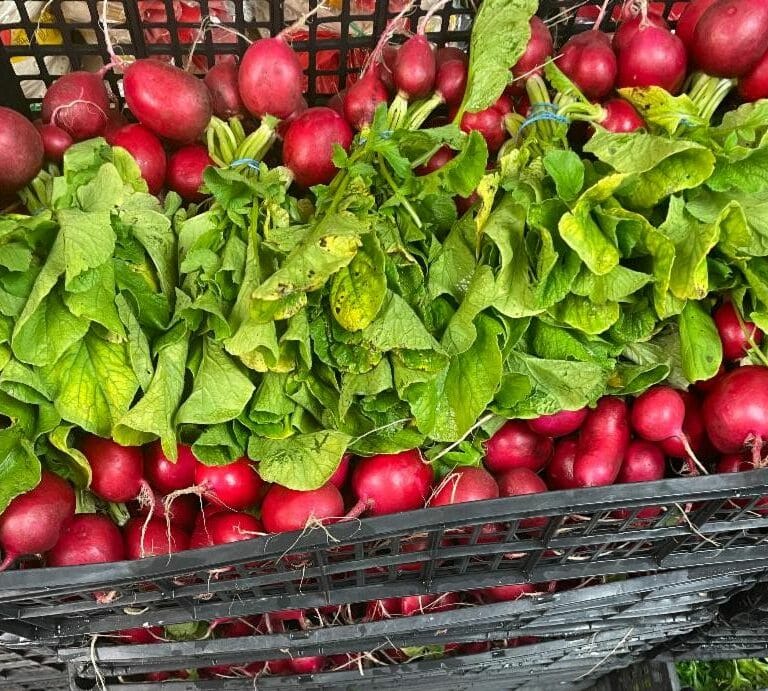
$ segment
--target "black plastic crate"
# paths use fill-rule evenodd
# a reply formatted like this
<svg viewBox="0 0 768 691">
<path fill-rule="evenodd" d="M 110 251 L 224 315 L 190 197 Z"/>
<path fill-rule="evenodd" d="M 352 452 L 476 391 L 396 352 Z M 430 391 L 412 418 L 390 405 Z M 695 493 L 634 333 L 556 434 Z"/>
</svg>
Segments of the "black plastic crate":
<svg viewBox="0 0 768 691">
<path fill-rule="evenodd" d="M 27 642 L 12 636 L 0 636 L 0 691 L 54 691 L 68 689 L 70 684 L 65 665 L 57 658 L 55 651 L 47 648 L 32 646 Z"/>
</svg>

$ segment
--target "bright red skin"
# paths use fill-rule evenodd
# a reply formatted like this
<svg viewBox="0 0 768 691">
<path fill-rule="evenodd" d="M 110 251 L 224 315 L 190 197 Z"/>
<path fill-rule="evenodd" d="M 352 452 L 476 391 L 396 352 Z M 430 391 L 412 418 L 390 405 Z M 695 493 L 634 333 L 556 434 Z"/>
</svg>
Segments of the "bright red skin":
<svg viewBox="0 0 768 691">
<path fill-rule="evenodd" d="M 111 145 L 121 147 L 130 153 L 136 162 L 151 194 L 158 194 L 161 190 L 165 181 L 167 161 L 165 151 L 162 144 L 156 135 L 142 124 L 128 124 L 110 134 L 108 140 Z"/>
<path fill-rule="evenodd" d="M 126 642 L 137 645 L 158 643 L 163 641 L 163 631 L 162 627 L 156 626 L 150 627 L 138 627 L 121 631 L 113 635 L 121 642 Z"/>
<path fill-rule="evenodd" d="M 768 52 L 766 52 L 749 72 L 742 76 L 738 84 L 738 93 L 743 102 L 753 102 L 768 97 Z"/>
<path fill-rule="evenodd" d="M 655 442 L 674 437 L 681 437 L 686 410 L 684 401 L 679 392 L 668 386 L 659 385 L 653 387 L 636 398 L 633 404 L 631 414 L 631 422 L 633 430 L 644 439 Z"/>
<path fill-rule="evenodd" d="M 209 517 L 191 534 L 190 549 L 224 544 L 256 538 L 265 532 L 260 521 L 249 513 L 224 511 Z"/>
<path fill-rule="evenodd" d="M 582 427 L 573 468 L 574 481 L 578 487 L 592 487 L 612 485 L 618 475 L 626 448 L 629 441 L 629 416 L 626 403 L 622 400 L 611 396 L 607 396 L 599 400 L 595 409 L 591 410 Z"/>
<path fill-rule="evenodd" d="M 494 152 L 498 150 L 507 138 L 507 133 L 504 124 L 504 115 L 494 107 L 490 107 L 477 113 L 465 112 L 461 120 L 460 126 L 461 130 L 468 133 L 474 130 L 478 130 L 486 141 L 489 151 Z"/>
<path fill-rule="evenodd" d="M 554 490 L 561 489 L 569 489 L 577 487 L 573 474 L 574 464 L 578 443 L 576 439 L 572 438 L 566 438 L 561 440 L 556 444 L 553 456 L 545 471 L 547 486 Z"/>
<path fill-rule="evenodd" d="M 746 366 L 733 370 L 724 376 L 704 400 L 703 415 L 708 436 L 716 449 L 723 453 L 736 453 L 755 438 L 768 439 L 768 368 L 756 366 Z"/>
<path fill-rule="evenodd" d="M 550 415 L 546 415 L 526 421 L 528 425 L 533 432 L 541 436 L 558 437 L 566 436 L 578 430 L 586 418 L 588 411 L 587 407 L 573 411 L 562 411 Z"/>
<path fill-rule="evenodd" d="M 352 130 L 343 117 L 330 108 L 316 107 L 307 110 L 292 122 L 285 135 L 283 147 L 283 163 L 292 171 L 296 183 L 302 187 L 307 188 L 319 184 L 328 184 L 338 171 L 332 160 L 334 143 L 348 151 L 353 138 Z"/>
<path fill-rule="evenodd" d="M 369 502 L 367 513 L 374 515 L 386 515 L 421 508 L 429 496 L 434 476 L 433 468 L 423 460 L 420 452 L 416 449 L 393 454 L 382 454 L 368 458 L 363 458 L 358 461 L 352 473 L 351 485 L 354 492 L 360 501 Z"/>
<path fill-rule="evenodd" d="M 612 46 L 617 55 L 627 48 L 630 42 L 634 37 L 636 33 L 640 30 L 643 19 L 642 14 L 638 14 L 622 22 L 619 26 L 612 39 Z M 668 27 L 667 23 L 661 15 L 648 12 L 646 26 L 655 26 L 660 28 L 667 29 Z"/>
<path fill-rule="evenodd" d="M 272 485 L 263 500 L 261 513 L 262 521 L 267 532 L 278 533 L 304 529 L 310 519 L 320 520 L 324 523 L 331 523 L 340 519 L 344 514 L 344 502 L 339 490 L 333 484 L 327 483 L 318 489 L 306 492 L 288 489 L 279 485 Z"/>
<path fill-rule="evenodd" d="M 351 457 L 351 454 L 344 454 L 342 457 L 338 466 L 328 481 L 340 489 L 342 489 L 347 479 Z"/>
<path fill-rule="evenodd" d="M 548 487 L 538 474 L 527 468 L 520 467 L 508 470 L 496 477 L 499 488 L 500 496 L 504 497 L 534 494 L 548 491 Z M 545 517 L 535 517 L 521 520 L 520 524 L 522 528 L 533 527 L 543 527 L 548 521 Z"/>
<path fill-rule="evenodd" d="M 139 495 L 143 481 L 143 457 L 140 447 L 130 447 L 122 446 L 111 440 L 88 434 L 81 446 L 81 450 L 87 459 L 92 471 L 91 491 L 105 501 L 121 503 L 130 501 Z"/>
<path fill-rule="evenodd" d="M 195 468 L 195 485 L 205 487 L 205 497 L 211 502 L 233 511 L 239 511 L 247 509 L 257 503 L 263 483 L 249 459 L 241 458 L 231 463 L 220 466 L 207 466 L 198 462 Z"/>
<path fill-rule="evenodd" d="M 539 17 L 533 16 L 530 21 L 531 35 L 525 50 L 512 69 L 513 77 L 517 79 L 541 73 L 543 64 L 553 55 L 553 41 L 551 33 L 546 24 Z"/>
<path fill-rule="evenodd" d="M 253 115 L 260 117 L 269 114 L 281 119 L 288 117 L 299 108 L 302 97 L 302 85 L 303 71 L 298 56 L 282 38 L 263 38 L 253 43 L 246 51 L 242 59 L 239 70 L 239 92 L 247 110 Z"/>
<path fill-rule="evenodd" d="M 453 60 L 457 60 L 462 61 L 465 65 L 468 64 L 468 54 L 458 47 L 450 46 L 439 47 L 435 52 L 435 59 L 436 67 L 438 68 L 445 62 Z"/>
<path fill-rule="evenodd" d="M 743 329 L 733 304 L 729 302 L 725 302 L 716 309 L 712 315 L 722 343 L 724 359 L 731 361 L 743 358 L 751 346 L 748 339 L 750 335 L 758 346 L 762 341 L 763 333 L 752 323 L 743 319 L 744 327 Z"/>
<path fill-rule="evenodd" d="M 446 593 L 439 595 L 425 595 L 407 596 L 400 599 L 400 608 L 403 616 L 409 616 L 447 611 L 455 608 L 459 601 L 459 596 L 455 593 Z"/>
<path fill-rule="evenodd" d="M 126 103 L 133 114 L 139 121 L 158 136 L 179 144 L 191 143 L 201 137 L 212 116 L 212 106 L 210 94 L 202 80 L 179 68 L 167 63 L 150 59 L 140 59 L 128 65 L 125 69 L 123 81 Z M 172 106 L 168 103 L 172 96 Z"/>
<path fill-rule="evenodd" d="M 455 468 L 441 483 L 439 487 L 429 501 L 427 505 L 432 507 L 456 504 L 465 502 L 498 498 L 499 494 L 498 485 L 493 477 L 485 469 L 467 466 Z"/>
<path fill-rule="evenodd" d="M 100 514 L 77 514 L 63 525 L 59 539 L 55 545 L 47 554 L 46 561 L 48 566 L 57 567 L 114 562 L 124 560 L 126 555 L 125 545 L 120 530 L 108 517 Z"/>
<path fill-rule="evenodd" d="M 145 520 L 142 516 L 130 519 L 123 527 L 123 532 L 126 548 L 126 555 L 129 560 L 136 560 L 147 557 L 165 555 L 186 550 L 189 546 L 189 535 L 173 523 L 168 527 L 165 520 L 153 518 L 147 523 L 142 553 L 142 531 Z"/>
<path fill-rule="evenodd" d="M 698 455 L 704 453 L 709 449 L 699 400 L 693 395 L 687 392 L 680 392 L 685 404 L 685 416 L 682 430 L 694 453 Z M 659 445 L 665 454 L 674 458 L 687 458 L 688 454 L 680 437 L 672 437 L 661 441 Z"/>
<path fill-rule="evenodd" d="M 244 117 L 248 114 L 240 95 L 238 81 L 238 65 L 232 61 L 224 61 L 216 64 L 209 69 L 204 78 L 204 82 L 210 93 L 213 115 L 225 120 L 231 117 Z"/>
<path fill-rule="evenodd" d="M 75 495 L 71 486 L 60 477 L 46 470 L 42 470 L 40 483 L 33 489 L 13 499 L 0 517 L 0 544 L 4 552 L 0 570 L 5 570 L 17 557 L 45 552 L 52 548 L 58 541 L 63 524 L 73 516 L 75 511 Z"/>
<path fill-rule="evenodd" d="M 633 106 L 626 101 L 620 98 L 614 98 L 606 101 L 602 104 L 604 111 L 603 118 L 599 121 L 601 126 L 610 132 L 617 133 L 626 133 L 633 132 L 645 127 L 645 122 Z"/>
<path fill-rule="evenodd" d="M 416 34 L 407 40 L 397 51 L 392 70 L 394 84 L 399 93 L 403 94 L 409 101 L 428 97 L 434 88 L 436 69 L 434 50 L 424 35 Z"/>
<path fill-rule="evenodd" d="M 435 92 L 439 93 L 442 97 L 444 102 L 449 106 L 458 106 L 462 101 L 466 87 L 467 79 L 467 64 L 462 60 L 446 60 L 437 69 L 435 79 Z"/>
<path fill-rule="evenodd" d="M 495 586 L 481 589 L 480 592 L 485 600 L 492 602 L 501 602 L 517 600 L 528 594 L 537 592 L 537 585 L 526 583 L 509 585 Z"/>
<path fill-rule="evenodd" d="M 545 467 L 553 452 L 553 443 L 550 438 L 537 435 L 524 421 L 509 420 L 485 444 L 486 453 L 484 463 L 487 469 L 493 473 L 500 473 L 515 468 L 528 468 L 536 473 Z"/>
<path fill-rule="evenodd" d="M 654 26 L 649 26 L 644 29 L 639 29 L 618 57 L 618 72 L 616 82 L 618 88 L 658 86 L 673 94 L 678 93 L 684 82 L 687 72 L 687 55 L 683 42 L 667 29 Z"/>
<path fill-rule="evenodd" d="M 0 107 L 0 195 L 13 194 L 28 184 L 41 170 L 44 158 L 44 144 L 40 133 L 28 119 L 10 108 Z"/>
<path fill-rule="evenodd" d="M 175 462 L 168 459 L 162 449 L 161 442 L 157 441 L 144 448 L 144 473 L 147 480 L 153 489 L 162 494 L 166 494 L 192 486 L 194 482 L 195 470 L 197 462 L 189 446 L 177 444 L 177 458 Z"/>
<path fill-rule="evenodd" d="M 596 31 L 589 31 L 577 35 L 568 40 L 561 50 L 557 65 L 579 88 L 586 97 L 593 100 L 599 100 L 603 98 L 613 89 L 617 74 L 617 61 L 610 44 L 610 40 L 607 35 Z"/>
<path fill-rule="evenodd" d="M 343 114 L 349 124 L 359 131 L 372 122 L 376 110 L 379 105 L 387 102 L 389 95 L 387 88 L 378 76 L 376 70 L 370 69 L 356 82 L 347 88 L 345 97 L 343 101 Z"/>
<path fill-rule="evenodd" d="M 41 116 L 44 123 L 52 123 L 65 130 L 76 142 L 101 135 L 106 128 L 110 106 L 109 97 L 103 79 L 99 74 L 82 71 L 75 71 L 60 76 L 48 88 L 42 102 Z"/>
<path fill-rule="evenodd" d="M 327 659 L 321 656 L 309 656 L 307 657 L 299 657 L 289 659 L 289 665 L 292 671 L 297 674 L 313 674 L 321 672 L 326 667 Z"/>
<path fill-rule="evenodd" d="M 371 601 L 367 603 L 364 617 L 364 621 L 379 621 L 393 617 L 401 614 L 401 599 L 392 597 L 394 598 L 387 598 Z"/>
<path fill-rule="evenodd" d="M 199 191 L 203 182 L 203 174 L 206 168 L 214 165 L 205 146 L 198 144 L 190 144 L 173 153 L 169 159 L 166 179 L 168 187 L 180 195 L 186 202 L 200 202 L 207 196 Z"/>
<path fill-rule="evenodd" d="M 436 151 L 430 159 L 416 169 L 416 173 L 419 175 L 425 175 L 434 172 L 442 167 L 455 157 L 455 152 L 447 146 L 445 145 Z"/>
<path fill-rule="evenodd" d="M 643 440 L 632 440 L 628 446 L 616 482 L 618 484 L 659 480 L 663 478 L 665 474 L 666 463 L 663 451 L 653 443 Z"/>
<path fill-rule="evenodd" d="M 701 16 L 716 0 L 691 0 L 685 4 L 685 8 L 675 26 L 675 33 L 683 42 L 689 54 L 691 53 L 695 28 Z"/>
<path fill-rule="evenodd" d="M 763 0 L 717 0 L 704 11 L 695 27 L 692 45 L 692 53 L 697 67 L 709 75 L 720 77 L 737 78 L 743 76 L 753 68 L 768 49 L 768 3 Z"/>
<path fill-rule="evenodd" d="M 40 120 L 33 123 L 40 133 L 44 147 L 45 159 L 53 162 L 60 163 L 62 162 L 64 154 L 68 148 L 74 144 L 74 140 L 66 131 L 55 125 L 50 123 L 44 125 Z"/>
<path fill-rule="evenodd" d="M 189 494 L 176 497 L 173 501 L 170 510 L 170 521 L 185 531 L 191 531 L 195 525 L 198 517 L 201 513 L 200 508 L 201 501 L 198 496 Z M 153 518 L 166 519 L 166 508 L 163 496 L 154 492 L 155 505 L 153 511 Z M 147 503 L 131 502 L 129 509 L 132 516 L 145 516 L 150 512 L 150 507 Z"/>
</svg>

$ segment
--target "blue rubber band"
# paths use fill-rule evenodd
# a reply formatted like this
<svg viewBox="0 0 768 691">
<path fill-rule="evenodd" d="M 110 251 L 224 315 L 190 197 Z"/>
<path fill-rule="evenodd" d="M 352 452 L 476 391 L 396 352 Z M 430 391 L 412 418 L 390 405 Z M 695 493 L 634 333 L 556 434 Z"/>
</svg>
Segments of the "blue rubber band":
<svg viewBox="0 0 768 691">
<path fill-rule="evenodd" d="M 254 170 L 258 171 L 260 167 L 260 161 L 250 158 L 243 158 L 241 159 L 236 159 L 230 163 L 229 167 L 235 167 L 241 165 L 245 165 Z"/>
<path fill-rule="evenodd" d="M 543 112 L 534 113 L 525 119 L 518 129 L 519 132 L 531 125 L 541 121 L 552 121 L 568 125 L 570 122 L 569 118 L 546 110 L 541 111 Z"/>
</svg>

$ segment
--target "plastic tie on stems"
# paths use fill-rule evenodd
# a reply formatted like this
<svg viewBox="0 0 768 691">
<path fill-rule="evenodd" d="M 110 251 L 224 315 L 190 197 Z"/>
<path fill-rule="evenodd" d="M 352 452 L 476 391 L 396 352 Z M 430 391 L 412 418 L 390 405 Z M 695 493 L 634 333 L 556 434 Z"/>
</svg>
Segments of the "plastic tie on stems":
<svg viewBox="0 0 768 691">
<path fill-rule="evenodd" d="M 558 108 L 556 104 L 548 102 L 531 103 L 531 115 L 527 117 L 520 126 L 518 132 L 540 121 L 552 121 L 567 125 L 570 124 L 570 119 L 556 112 Z"/>
<path fill-rule="evenodd" d="M 260 169 L 260 163 L 258 160 L 251 158 L 241 158 L 232 161 L 229 165 L 230 168 L 236 167 L 241 165 L 245 165 L 254 170 L 257 171 Z"/>
</svg>

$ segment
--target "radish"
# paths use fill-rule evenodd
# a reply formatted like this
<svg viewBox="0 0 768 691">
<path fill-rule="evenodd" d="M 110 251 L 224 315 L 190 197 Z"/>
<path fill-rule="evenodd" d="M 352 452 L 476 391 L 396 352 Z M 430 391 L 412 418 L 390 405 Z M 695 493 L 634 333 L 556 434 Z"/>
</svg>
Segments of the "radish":
<svg viewBox="0 0 768 691">
<path fill-rule="evenodd" d="M 280 119 L 286 118 L 296 111 L 301 104 L 303 71 L 298 56 L 281 37 L 259 39 L 249 46 L 242 59 L 238 75 L 239 92 L 245 106 L 252 115 L 262 118 L 267 114 Z"/>
<path fill-rule="evenodd" d="M 225 544 L 254 538 L 265 534 L 261 523 L 258 519 L 247 513 L 224 511 L 211 516 L 192 533 L 190 541 L 190 549 Z"/>
<path fill-rule="evenodd" d="M 12 194 L 20 190 L 33 180 L 42 168 L 44 156 L 44 146 L 42 136 L 29 120 L 10 108 L 0 107 L 0 195 Z"/>
<path fill-rule="evenodd" d="M 292 171 L 295 181 L 301 186 L 306 188 L 319 184 L 327 184 L 332 180 L 337 171 L 332 159 L 334 145 L 338 145 L 347 151 L 352 143 L 353 133 L 346 121 L 333 110 L 323 107 L 315 107 L 307 110 L 292 122 L 285 135 L 283 147 L 283 162 Z"/>
<path fill-rule="evenodd" d="M 434 153 L 426 163 L 416 168 L 416 173 L 419 175 L 426 175 L 440 169 L 455 157 L 455 152 L 447 146 L 444 145 Z"/>
<path fill-rule="evenodd" d="M 552 489 L 570 489 L 578 486 L 574 478 L 574 465 L 578 443 L 576 439 L 572 438 L 565 438 L 558 442 L 555 447 L 553 456 L 546 468 L 545 472 L 547 485 Z"/>
<path fill-rule="evenodd" d="M 617 61 L 610 44 L 610 38 L 605 34 L 594 29 L 574 36 L 567 41 L 560 51 L 557 64 L 561 71 L 568 76 L 587 98 L 594 100 L 602 99 L 613 89 L 617 74 Z"/>
<path fill-rule="evenodd" d="M 344 104 L 346 97 L 347 88 L 331 96 L 325 106 L 333 110 L 343 117 L 345 117 Z"/>
<path fill-rule="evenodd" d="M 123 532 L 128 560 L 135 560 L 147 557 L 165 555 L 186 550 L 189 546 L 189 535 L 179 527 L 157 518 L 153 518 L 146 521 L 140 518 L 131 518 L 123 527 Z"/>
<path fill-rule="evenodd" d="M 659 447 L 649 441 L 641 440 L 632 440 L 627 447 L 616 482 L 620 484 L 626 483 L 641 482 L 659 480 L 664 477 L 666 465 L 664 453 Z"/>
<path fill-rule="evenodd" d="M 436 68 L 439 68 L 444 62 L 457 60 L 462 61 L 465 65 L 468 64 L 468 54 L 460 48 L 453 46 L 444 46 L 439 48 L 435 52 L 435 60 Z M 393 64 L 394 52 L 390 53 L 390 63 Z"/>
<path fill-rule="evenodd" d="M 684 10 L 675 26 L 675 33 L 683 42 L 690 55 L 692 48 L 695 28 L 701 16 L 716 0 L 690 0 L 685 6 Z"/>
<path fill-rule="evenodd" d="M 124 630 L 109 635 L 116 638 L 124 640 L 131 644 L 141 645 L 146 644 L 151 644 L 165 641 L 163 634 L 163 628 L 159 626 L 143 626 Z"/>
<path fill-rule="evenodd" d="M 186 488 L 194 483 L 194 478 L 197 462 L 189 446 L 177 444 L 177 461 L 170 461 L 165 454 L 159 440 L 144 448 L 144 474 L 151 487 L 162 494 L 168 494 L 174 491 Z"/>
<path fill-rule="evenodd" d="M 498 498 L 499 494 L 499 488 L 493 477 L 485 469 L 467 466 L 456 468 L 443 479 L 434 492 L 427 505 L 432 507 L 456 504 L 465 502 Z"/>
<path fill-rule="evenodd" d="M 102 135 L 106 128 L 110 106 L 109 96 L 101 74 L 82 71 L 74 71 L 58 77 L 47 90 L 42 101 L 41 117 L 44 123 L 51 123 L 66 131 L 75 141 L 79 141 Z"/>
<path fill-rule="evenodd" d="M 168 164 L 166 181 L 168 188 L 176 192 L 187 202 L 202 202 L 205 198 L 205 194 L 199 191 L 203 184 L 203 174 L 206 168 L 214 165 L 205 146 L 198 144 L 192 144 L 179 149 L 171 155 Z"/>
<path fill-rule="evenodd" d="M 525 422 L 512 420 L 505 423 L 485 444 L 485 453 L 484 463 L 487 469 L 494 473 L 504 472 L 513 468 L 527 468 L 533 471 L 537 472 L 544 468 L 553 452 L 553 443 L 550 438 L 537 435 Z"/>
<path fill-rule="evenodd" d="M 428 97 L 433 89 L 436 72 L 436 63 L 434 49 L 423 33 L 424 26 L 423 23 L 420 32 L 410 37 L 397 51 L 392 68 L 393 82 L 400 98 L 409 101 Z"/>
<path fill-rule="evenodd" d="M 733 361 L 745 357 L 751 346 L 750 340 L 758 346 L 762 341 L 763 333 L 752 323 L 742 319 L 731 302 L 725 302 L 715 310 L 712 315 L 723 347 L 723 356 L 725 360 Z"/>
<path fill-rule="evenodd" d="M 618 72 L 616 81 L 618 87 L 639 87 L 658 86 L 673 94 L 678 93 L 685 80 L 687 72 L 687 55 L 683 42 L 666 28 L 652 25 L 636 30 L 626 47 L 618 54 Z"/>
<path fill-rule="evenodd" d="M 690 445 L 696 455 L 706 453 L 709 445 L 706 436 L 700 403 L 694 395 L 687 392 L 679 392 L 684 401 L 685 407 L 685 414 L 682 430 Z M 688 458 L 688 454 L 683 443 L 679 438 L 671 437 L 660 442 L 660 446 L 665 454 L 674 458 Z"/>
<path fill-rule="evenodd" d="M 189 73 L 168 63 L 150 59 L 138 59 L 125 68 L 123 82 L 126 103 L 138 121 L 159 136 L 176 143 L 190 143 L 201 137 L 212 116 L 212 107 L 210 94 L 204 83 Z M 173 99 L 173 105 L 169 108 L 169 97 Z"/>
<path fill-rule="evenodd" d="M 61 163 L 63 159 L 63 155 L 74 142 L 72 138 L 66 131 L 55 125 L 50 123 L 44 125 L 40 120 L 33 123 L 40 133 L 42 140 L 45 156 L 47 160 L 57 163 Z"/>
<path fill-rule="evenodd" d="M 640 13 L 624 21 L 622 21 L 612 39 L 612 46 L 617 55 L 628 48 L 629 44 L 636 34 L 649 26 L 653 26 L 663 29 L 668 29 L 668 25 L 662 15 L 649 12 L 645 17 Z"/>
<path fill-rule="evenodd" d="M 225 120 L 234 117 L 242 118 L 247 116 L 247 111 L 239 93 L 238 72 L 238 65 L 232 60 L 217 63 L 209 69 L 204 78 L 204 82 L 210 93 L 212 111 L 215 116 Z"/>
<path fill-rule="evenodd" d="M 573 466 L 573 475 L 576 485 L 580 487 L 593 487 L 613 484 L 619 473 L 625 450 L 629 441 L 629 417 L 626 403 L 619 398 L 607 396 L 598 401 L 596 408 L 589 413 L 581 430 Z"/>
<path fill-rule="evenodd" d="M 140 124 L 129 124 L 109 134 L 108 141 L 112 146 L 120 146 L 131 154 L 138 166 L 151 194 L 158 194 L 161 190 L 165 181 L 167 164 L 165 151 L 159 139 L 147 128 Z"/>
<path fill-rule="evenodd" d="M 461 60 L 448 60 L 439 65 L 437 68 L 435 79 L 435 94 L 438 95 L 441 102 L 446 104 L 450 107 L 458 107 L 463 99 L 467 81 L 468 73 L 468 69 L 465 61 Z"/>
<path fill-rule="evenodd" d="M 387 102 L 389 95 L 387 88 L 380 78 L 376 68 L 371 68 L 364 72 L 359 80 L 347 88 L 343 103 L 343 114 L 347 121 L 357 130 L 361 130 L 372 122 L 376 110 L 379 105 Z"/>
<path fill-rule="evenodd" d="M 752 69 L 741 77 L 738 84 L 738 93 L 743 102 L 753 102 L 768 97 L 768 52 L 766 52 Z"/>
<path fill-rule="evenodd" d="M 573 411 L 564 410 L 554 414 L 541 416 L 534 419 L 528 420 L 527 424 L 533 432 L 541 436 L 556 437 L 566 436 L 578 430 L 584 421 L 588 413 L 588 408 L 583 408 Z"/>
<path fill-rule="evenodd" d="M 419 450 L 411 450 L 393 454 L 383 454 L 361 459 L 354 468 L 351 481 L 351 486 L 358 500 L 357 506 L 349 512 L 348 516 L 357 516 L 365 512 L 375 515 L 384 515 L 422 508 L 429 495 L 434 476 L 432 467 L 424 461 Z"/>
<path fill-rule="evenodd" d="M 546 24 L 538 17 L 534 15 L 530 21 L 530 37 L 525 50 L 517 62 L 512 68 L 513 80 L 523 80 L 534 75 L 540 75 L 544 64 L 553 56 L 553 41 L 551 33 Z"/>
<path fill-rule="evenodd" d="M 81 445 L 81 450 L 88 462 L 91 469 L 92 477 L 90 489 L 94 494 L 105 501 L 118 503 L 127 502 L 151 491 L 143 476 L 143 459 L 140 447 L 132 447 L 122 446 L 111 440 L 91 435 L 87 435 Z"/>
<path fill-rule="evenodd" d="M 363 622 L 374 621 L 379 621 L 390 618 L 402 614 L 401 605 L 401 599 L 392 597 L 394 598 L 387 598 L 371 601 L 366 604 L 365 613 L 363 617 Z"/>
<path fill-rule="evenodd" d="M 261 518 L 267 532 L 276 533 L 300 530 L 315 523 L 327 524 L 340 520 L 344 513 L 344 501 L 337 487 L 329 482 L 316 490 L 306 491 L 292 490 L 276 484 L 271 486 L 262 503 Z"/>
<path fill-rule="evenodd" d="M 178 492 L 187 492 L 198 489 L 203 491 L 203 495 L 209 501 L 232 511 L 239 511 L 252 507 L 260 499 L 260 493 L 263 482 L 257 473 L 249 459 L 243 457 L 228 464 L 217 466 L 209 466 L 199 462 L 196 463 L 194 477 L 195 487 L 186 489 Z M 168 498 L 173 497 L 175 493 L 171 493 Z"/>
<path fill-rule="evenodd" d="M 403 616 L 409 616 L 434 613 L 455 609 L 459 601 L 459 596 L 455 593 L 449 592 L 438 595 L 432 594 L 425 595 L 407 596 L 400 599 L 400 609 Z"/>
<path fill-rule="evenodd" d="M 540 493 L 548 491 L 547 485 L 534 471 L 524 467 L 510 469 L 498 476 L 497 481 L 501 497 L 518 496 Z M 521 520 L 519 525 L 523 528 L 533 527 L 537 528 L 544 527 L 548 519 L 544 517 L 536 517 Z"/>
<path fill-rule="evenodd" d="M 129 503 L 129 511 L 132 516 L 146 516 L 151 513 L 153 517 L 164 519 L 168 518 L 171 523 L 186 531 L 191 531 L 195 527 L 199 515 L 201 515 L 199 498 L 192 495 L 184 495 L 176 498 L 167 515 L 163 496 L 155 493 L 151 499 L 143 497 L 138 501 Z"/>
<path fill-rule="evenodd" d="M 601 112 L 595 122 L 601 125 L 607 131 L 615 133 L 626 133 L 633 132 L 645 127 L 645 122 L 635 108 L 628 102 L 620 98 L 614 98 L 606 101 L 601 104 Z"/>
<path fill-rule="evenodd" d="M 346 482 L 348 474 L 351 457 L 351 454 L 344 454 L 342 457 L 338 466 L 328 481 L 340 489 L 342 489 Z"/>
<path fill-rule="evenodd" d="M 327 659 L 321 656 L 309 656 L 305 657 L 290 658 L 289 665 L 292 671 L 297 674 L 315 674 L 320 672 L 326 667 Z"/>
<path fill-rule="evenodd" d="M 59 539 L 46 556 L 46 565 L 55 567 L 114 562 L 125 560 L 126 550 L 122 535 L 118 527 L 106 516 L 99 514 L 77 514 L 63 525 Z"/>
<path fill-rule="evenodd" d="M 499 150 L 507 137 L 507 133 L 504 122 L 504 114 L 492 106 L 476 113 L 469 112 L 465 112 L 462 117 L 460 124 L 461 130 L 468 133 L 474 130 L 478 131 L 486 141 L 489 151 L 494 152 Z"/>
<path fill-rule="evenodd" d="M 18 557 L 46 552 L 55 546 L 60 536 L 63 524 L 73 516 L 75 511 L 75 495 L 71 485 L 57 475 L 42 469 L 40 482 L 35 488 L 14 498 L 0 516 L 0 545 L 4 552 L 3 560 L 0 564 L 0 571 L 7 569 Z"/>
<path fill-rule="evenodd" d="M 723 455 L 717 462 L 715 470 L 718 473 L 727 473 L 746 472 L 762 466 L 756 465 L 753 461 L 748 459 L 741 453 Z M 768 514 L 768 496 L 763 496 L 752 506 L 751 510 L 756 511 L 762 515 Z M 735 505 L 743 508 L 749 506 L 753 501 L 752 497 L 751 498 L 735 499 L 729 500 Z"/>
<path fill-rule="evenodd" d="M 514 601 L 520 599 L 526 595 L 537 592 L 537 586 L 529 583 L 520 583 L 522 584 L 503 585 L 484 588 L 479 591 L 485 600 L 492 602 L 499 602 Z"/>
</svg>

